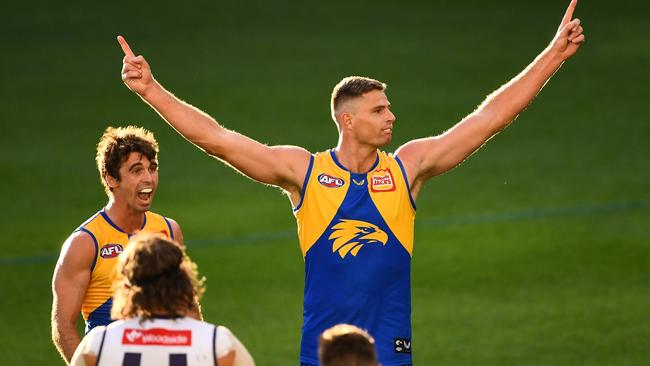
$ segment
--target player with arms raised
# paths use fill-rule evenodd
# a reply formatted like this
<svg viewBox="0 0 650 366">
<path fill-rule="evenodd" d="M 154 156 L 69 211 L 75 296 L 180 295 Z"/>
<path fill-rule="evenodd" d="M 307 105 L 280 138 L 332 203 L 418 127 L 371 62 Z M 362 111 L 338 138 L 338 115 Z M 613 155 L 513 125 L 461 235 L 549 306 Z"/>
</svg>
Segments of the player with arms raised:
<svg viewBox="0 0 650 366">
<path fill-rule="evenodd" d="M 319 334 L 337 323 L 349 323 L 368 330 L 375 338 L 380 363 L 386 366 L 411 364 L 410 281 L 415 205 L 418 194 L 426 181 L 455 167 L 508 125 L 524 110 L 563 63 L 575 54 L 585 38 L 579 19 L 572 19 L 577 0 L 572 0 L 551 43 L 522 72 L 487 97 L 479 107 L 443 134 L 409 141 L 390 154 L 379 150 L 390 142 L 395 119 L 382 82 L 364 77 L 347 77 L 337 84 L 332 92 L 331 111 L 339 132 L 338 145 L 330 150 L 314 154 L 295 146 L 267 146 L 226 128 L 198 109 L 180 100 L 166 90 L 153 78 L 149 65 L 143 56 L 135 56 L 122 36 L 118 40 L 124 52 L 122 80 L 184 137 L 209 154 L 222 160 L 254 180 L 279 187 L 286 191 L 292 203 L 297 221 L 300 245 L 305 262 L 304 316 L 300 360 L 305 365 L 318 365 L 317 344 Z"/>
</svg>

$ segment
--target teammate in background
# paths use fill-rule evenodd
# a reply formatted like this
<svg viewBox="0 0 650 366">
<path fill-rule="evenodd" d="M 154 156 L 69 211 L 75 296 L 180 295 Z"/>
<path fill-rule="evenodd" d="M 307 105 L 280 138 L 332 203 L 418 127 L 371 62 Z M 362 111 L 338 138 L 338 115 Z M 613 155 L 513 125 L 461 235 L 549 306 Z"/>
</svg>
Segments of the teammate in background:
<svg viewBox="0 0 650 366">
<path fill-rule="evenodd" d="M 130 126 L 117 128 L 110 127 L 106 129 L 97 146 L 96 160 L 101 181 L 108 196 L 108 204 L 73 232 L 64 243 L 53 276 L 52 285 L 53 297 L 51 326 L 53 342 L 65 360 L 69 362 L 81 339 L 75 326 L 81 312 L 86 324 L 86 333 L 95 326 L 110 324 L 112 285 L 115 277 L 114 270 L 118 256 L 126 247 L 131 235 L 139 231 L 159 233 L 166 237 L 183 243 L 182 233 L 178 224 L 173 220 L 149 211 L 158 185 L 158 145 L 152 133 L 143 128 Z"/>
<path fill-rule="evenodd" d="M 340 324 L 324 331 L 319 338 L 319 358 L 321 366 L 379 366 L 378 362 L 373 338 L 367 332 L 352 325 L 344 324 Z"/>
<path fill-rule="evenodd" d="M 551 43 L 519 74 L 490 95 L 470 114 L 443 134 L 406 142 L 391 155 L 379 150 L 390 142 L 395 120 L 382 82 L 364 77 L 346 77 L 332 90 L 331 111 L 339 132 L 338 145 L 331 150 L 314 154 L 295 146 L 267 146 L 222 126 L 205 113 L 175 97 L 153 78 L 149 65 L 143 56 L 135 56 L 122 36 L 117 38 L 124 52 L 122 79 L 128 87 L 159 113 L 176 131 L 210 155 L 215 156 L 254 180 L 279 187 L 286 191 L 292 203 L 298 226 L 298 234 L 305 265 L 304 314 L 300 360 L 303 365 L 318 364 L 317 346 L 318 336 L 326 329 L 338 323 L 353 324 L 369 331 L 375 337 L 379 361 L 386 366 L 411 365 L 411 263 L 416 199 L 424 183 L 461 163 L 488 140 L 506 127 L 524 110 L 563 63 L 576 53 L 585 38 L 580 21 L 572 16 L 578 0 L 572 0 Z"/>
<path fill-rule="evenodd" d="M 118 320 L 107 326 L 99 326 L 90 331 L 78 347 L 71 362 L 73 366 L 120 365 L 140 366 L 178 365 L 201 366 L 254 366 L 252 357 L 238 339 L 225 327 L 206 323 L 187 316 L 198 311 L 198 300 L 204 291 L 204 278 L 198 279 L 196 266 L 178 244 L 152 233 L 143 233 L 134 237 L 119 259 L 112 312 L 112 316 Z"/>
</svg>

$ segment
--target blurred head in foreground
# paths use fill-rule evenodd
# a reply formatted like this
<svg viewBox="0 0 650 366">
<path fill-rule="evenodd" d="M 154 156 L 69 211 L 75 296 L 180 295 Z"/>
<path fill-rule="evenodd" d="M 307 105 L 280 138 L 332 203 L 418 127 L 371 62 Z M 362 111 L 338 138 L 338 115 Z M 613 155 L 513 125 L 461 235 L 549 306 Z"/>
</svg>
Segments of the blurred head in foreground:
<svg viewBox="0 0 650 366">
<path fill-rule="evenodd" d="M 324 331 L 319 338 L 319 359 L 322 366 L 379 366 L 377 358 L 374 339 L 365 331 L 355 326 L 346 324 L 339 324 Z"/>
<path fill-rule="evenodd" d="M 140 317 L 145 320 L 158 315 L 163 315 L 174 318 L 181 318 L 192 312 L 198 312 L 198 300 L 204 291 L 204 278 L 198 279 L 197 267 L 186 254 L 183 247 L 156 234 L 142 233 L 133 237 L 124 252 L 120 255 L 117 271 L 117 278 L 115 284 L 114 301 L 111 315 L 115 319 L 122 319 Z"/>
</svg>

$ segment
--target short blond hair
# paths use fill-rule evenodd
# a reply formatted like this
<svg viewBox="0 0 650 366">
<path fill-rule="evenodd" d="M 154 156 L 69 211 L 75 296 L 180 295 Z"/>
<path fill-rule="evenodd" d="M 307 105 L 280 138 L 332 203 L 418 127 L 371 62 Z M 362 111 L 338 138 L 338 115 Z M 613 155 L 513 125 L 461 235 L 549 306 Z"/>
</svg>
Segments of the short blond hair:
<svg viewBox="0 0 650 366">
<path fill-rule="evenodd" d="M 371 78 L 359 76 L 349 76 L 342 79 L 333 89 L 331 96 L 331 111 L 332 117 L 336 122 L 336 116 L 339 112 L 340 106 L 346 101 L 357 98 L 368 92 L 375 90 L 383 91 L 387 88 L 387 84 Z"/>
</svg>

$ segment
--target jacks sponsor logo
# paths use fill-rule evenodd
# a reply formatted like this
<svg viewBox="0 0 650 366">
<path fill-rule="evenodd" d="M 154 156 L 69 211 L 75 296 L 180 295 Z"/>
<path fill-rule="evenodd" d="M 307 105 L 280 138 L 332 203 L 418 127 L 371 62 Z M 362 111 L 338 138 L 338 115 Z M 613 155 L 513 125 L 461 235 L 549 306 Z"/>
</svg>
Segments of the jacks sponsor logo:
<svg viewBox="0 0 650 366">
<path fill-rule="evenodd" d="M 412 344 L 410 339 L 402 338 L 395 338 L 394 341 L 394 351 L 397 353 L 403 353 L 410 354 L 411 352 L 411 348 Z"/>
<path fill-rule="evenodd" d="M 113 258 L 117 257 L 119 254 L 123 252 L 123 246 L 120 244 L 107 244 L 102 247 L 100 251 L 100 255 L 101 257 L 106 259 Z"/>
<path fill-rule="evenodd" d="M 328 174 L 323 173 L 318 176 L 318 182 L 322 185 L 329 188 L 338 188 L 344 185 L 345 185 L 345 181 L 343 179 L 336 177 L 328 175 Z"/>
<path fill-rule="evenodd" d="M 396 189 L 394 180 L 390 169 L 381 169 L 373 172 L 371 178 L 371 192 L 386 192 L 393 191 Z"/>
<path fill-rule="evenodd" d="M 122 344 L 129 345 L 141 345 L 146 346 L 150 345 L 155 346 L 192 346 L 192 334 L 191 330 L 172 330 L 160 328 L 144 329 L 132 329 L 128 328 L 123 331 Z"/>
</svg>

